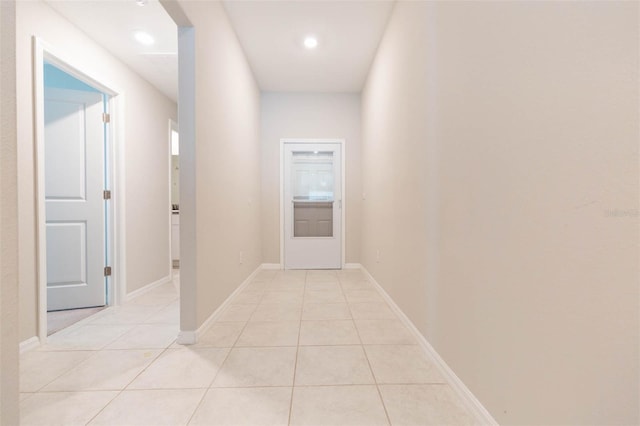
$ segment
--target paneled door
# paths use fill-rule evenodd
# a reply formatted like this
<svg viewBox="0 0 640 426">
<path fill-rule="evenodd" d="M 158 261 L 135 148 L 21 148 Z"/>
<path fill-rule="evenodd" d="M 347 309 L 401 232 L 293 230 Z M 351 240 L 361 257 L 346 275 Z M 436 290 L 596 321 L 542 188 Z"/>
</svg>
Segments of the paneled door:
<svg viewBox="0 0 640 426">
<path fill-rule="evenodd" d="M 101 93 L 63 89 L 45 88 L 44 109 L 45 132 L 44 149 L 46 223 L 47 289 L 47 311 L 106 305 L 106 296 L 104 267 L 105 257 L 105 202 L 103 198 L 105 162 L 105 129 L 103 121 L 104 101 Z"/>
<path fill-rule="evenodd" d="M 284 176 L 284 198 L 284 264 L 286 269 L 340 269 L 342 265 L 342 240 L 341 145 L 337 143 L 284 143 Z"/>
</svg>

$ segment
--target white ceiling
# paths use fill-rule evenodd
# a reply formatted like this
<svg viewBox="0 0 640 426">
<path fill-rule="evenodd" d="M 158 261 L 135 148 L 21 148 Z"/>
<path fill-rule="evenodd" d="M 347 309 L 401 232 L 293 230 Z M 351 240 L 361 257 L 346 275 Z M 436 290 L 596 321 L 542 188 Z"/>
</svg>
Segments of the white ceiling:
<svg viewBox="0 0 640 426">
<path fill-rule="evenodd" d="M 223 0 L 224 5 L 262 91 L 339 92 L 357 92 L 361 90 L 393 6 L 393 0 L 370 0 L 366 1 L 336 0 Z M 157 0 L 148 0 L 145 6 L 138 6 L 135 0 L 45 0 L 48 4 L 173 100 L 177 100 L 177 27 Z M 135 30 L 145 30 L 157 40 L 153 46 L 143 46 L 133 40 Z M 310 34 L 317 35 L 320 45 L 314 50 L 305 50 L 302 45 L 303 38 Z"/>
<path fill-rule="evenodd" d="M 354 92 L 361 91 L 393 6 L 393 1 L 325 1 L 303 0 L 277 1 L 250 1 L 224 0 L 224 5 L 260 86 L 263 91 Z M 309 34 L 317 35 L 320 45 L 314 50 L 305 50 L 302 44 L 304 37 Z"/>
<path fill-rule="evenodd" d="M 145 6 L 138 6 L 134 0 L 119 1 L 109 0 L 45 0 L 49 5 L 79 28 L 91 38 L 108 50 L 171 99 L 177 101 L 177 78 L 178 72 L 177 49 L 177 28 L 175 24 L 157 0 L 149 0 Z M 143 46 L 134 40 L 133 33 L 142 29 L 154 37 L 155 43 L 151 46 Z"/>
</svg>

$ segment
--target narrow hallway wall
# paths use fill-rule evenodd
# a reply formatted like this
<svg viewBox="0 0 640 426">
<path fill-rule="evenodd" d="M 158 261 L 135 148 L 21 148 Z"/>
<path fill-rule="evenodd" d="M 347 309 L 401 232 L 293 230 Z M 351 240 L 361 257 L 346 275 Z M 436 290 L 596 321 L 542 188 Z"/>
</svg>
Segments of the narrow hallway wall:
<svg viewBox="0 0 640 426">
<path fill-rule="evenodd" d="M 195 187 L 186 192 L 195 195 L 191 202 L 195 208 L 195 231 L 196 237 L 195 282 L 182 282 L 195 297 L 181 301 L 181 331 L 195 332 L 234 290 L 261 264 L 260 199 L 260 147 L 259 136 L 260 114 L 260 92 L 235 34 L 220 2 L 185 1 L 177 4 L 191 23 L 195 34 L 195 145 L 186 149 L 193 150 L 195 162 Z M 185 201 L 184 181 L 181 181 L 181 202 Z"/>
<path fill-rule="evenodd" d="M 427 296 L 433 283 L 429 278 L 429 270 L 435 267 L 436 243 L 436 228 L 431 225 L 436 218 L 437 210 L 434 204 L 438 182 L 434 172 L 438 160 L 433 156 L 435 141 L 433 136 L 435 119 L 432 88 L 435 81 L 433 3 L 420 2 L 408 4 L 397 3 L 373 64 L 362 97 L 362 167 L 363 171 L 362 232 L 362 263 L 424 334 L 433 329 L 434 300 Z"/>
<path fill-rule="evenodd" d="M 427 337 L 447 363 L 501 424 L 635 424 L 639 423 L 638 212 L 639 5 L 633 2 L 450 2 L 424 3 L 398 2 L 363 93 L 363 187 L 368 196 L 363 205 L 363 263 Z M 414 276 L 401 271 L 418 270 Z"/>
</svg>

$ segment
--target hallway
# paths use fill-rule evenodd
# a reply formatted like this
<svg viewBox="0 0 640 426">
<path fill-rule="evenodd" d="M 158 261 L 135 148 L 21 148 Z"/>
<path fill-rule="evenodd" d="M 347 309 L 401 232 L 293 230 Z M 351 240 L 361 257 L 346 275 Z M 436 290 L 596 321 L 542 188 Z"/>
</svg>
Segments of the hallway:
<svg viewBox="0 0 640 426">
<path fill-rule="evenodd" d="M 474 422 L 436 368 L 375 287 L 360 270 L 324 271 L 290 271 L 262 270 L 230 301 L 196 346 L 182 346 L 174 343 L 177 334 L 179 277 L 117 308 L 110 308 L 49 338 L 48 345 L 21 355 L 21 409 L 23 425 L 87 424 L 96 425 L 230 425 L 293 424 L 297 425 L 468 424 Z"/>
<path fill-rule="evenodd" d="M 640 243 L 640 112 L 640 2 L 485 1 L 243 1 L 229 0 L 23 1 L 0 1 L 0 110 L 0 424 L 256 424 L 371 424 L 640 425 Z M 47 138 L 45 67 L 47 63 L 108 95 L 108 106 L 93 116 L 102 146 L 56 138 L 77 154 L 61 157 Z M 340 238 L 340 272 L 284 272 L 295 210 Z M 286 144 L 337 143 L 343 145 L 333 164 L 340 177 L 340 190 L 287 191 L 292 164 Z M 92 280 L 109 309 L 47 339 L 48 292 L 77 287 Z M 86 220 L 49 221 L 46 206 L 93 199 L 108 243 L 90 238 Z M 88 189 L 87 148 L 105 154 L 100 188 Z M 179 124 L 178 200 L 173 200 L 171 129 Z M 47 235 L 65 228 L 72 234 L 75 250 L 59 249 Z M 321 202 L 333 214 L 304 215 L 303 202 Z M 49 186 L 51 158 L 70 184 Z M 79 110 L 70 109 L 77 125 L 68 123 L 79 141 L 86 140 Z M 180 280 L 172 278 L 172 260 L 180 260 Z M 49 266 L 74 269 L 56 278 Z M 90 256 L 88 248 L 105 249 L 105 255 Z M 179 212 L 180 232 L 173 228 L 174 211 Z M 64 262 L 47 256 L 48 252 L 64 255 Z M 316 269 L 322 266 L 306 263 L 295 267 Z"/>
</svg>

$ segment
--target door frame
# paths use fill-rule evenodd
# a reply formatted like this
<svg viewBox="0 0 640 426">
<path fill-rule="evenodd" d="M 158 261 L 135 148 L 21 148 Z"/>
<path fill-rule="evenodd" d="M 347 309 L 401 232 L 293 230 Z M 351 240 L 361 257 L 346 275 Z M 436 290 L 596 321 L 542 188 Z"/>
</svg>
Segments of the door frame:
<svg viewBox="0 0 640 426">
<path fill-rule="evenodd" d="M 169 119 L 168 124 L 168 142 L 169 146 L 168 151 L 169 152 L 168 159 L 168 167 L 169 173 L 168 180 L 169 196 L 170 206 L 172 203 L 172 192 L 173 188 L 172 169 L 172 132 L 175 131 L 179 134 L 179 127 L 177 122 L 173 119 Z M 170 272 L 170 276 L 173 276 L 173 239 L 173 213 L 171 208 L 169 211 L 168 223 L 169 225 L 169 252 Z"/>
<path fill-rule="evenodd" d="M 34 105 L 35 183 L 36 203 L 35 207 L 36 227 L 36 271 L 38 304 L 37 327 L 40 344 L 44 344 L 47 339 L 46 229 L 44 157 L 44 61 L 49 62 L 65 72 L 108 95 L 107 105 L 110 116 L 110 128 L 105 141 L 106 145 L 105 168 L 107 176 L 106 186 L 112 191 L 112 197 L 108 206 L 106 221 L 107 232 L 106 237 L 106 255 L 114 273 L 107 282 L 107 306 L 116 306 L 123 300 L 126 289 L 126 261 L 125 209 L 124 116 L 124 108 L 125 104 L 124 93 L 109 82 L 104 82 L 94 77 L 76 60 L 48 44 L 40 38 L 34 36 L 32 40 L 33 60 L 33 91 Z"/>
<path fill-rule="evenodd" d="M 289 143 L 302 144 L 339 144 L 341 153 L 341 188 L 342 198 L 341 221 L 341 269 L 345 269 L 346 259 L 346 219 L 347 199 L 345 190 L 346 174 L 345 139 L 329 139 L 325 138 L 319 139 L 297 138 L 280 138 L 280 157 L 279 161 L 280 167 L 279 199 L 280 221 L 280 269 L 285 269 L 284 260 L 285 229 L 284 192 L 285 173 L 284 158 L 284 152 L 285 144 Z"/>
</svg>

